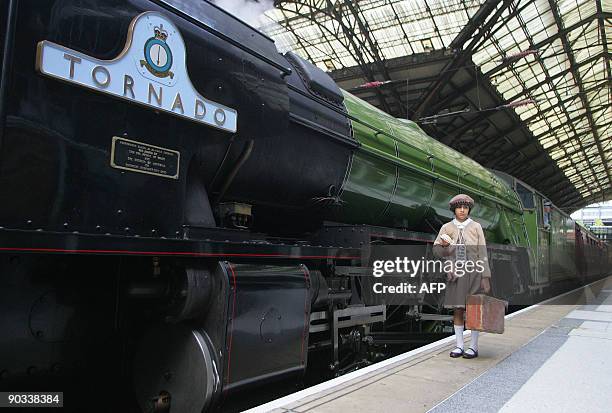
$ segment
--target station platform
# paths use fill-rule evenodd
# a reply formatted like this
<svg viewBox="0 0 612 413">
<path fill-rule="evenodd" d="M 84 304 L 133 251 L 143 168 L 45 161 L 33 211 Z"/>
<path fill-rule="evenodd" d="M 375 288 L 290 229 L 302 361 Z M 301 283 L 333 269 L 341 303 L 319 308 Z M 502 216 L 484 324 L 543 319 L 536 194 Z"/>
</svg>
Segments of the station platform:
<svg viewBox="0 0 612 413">
<path fill-rule="evenodd" d="M 603 279 L 507 316 L 504 335 L 482 333 L 479 342 L 479 357 L 474 359 L 451 359 L 448 354 L 455 344 L 454 335 L 420 348 L 254 408 L 246 411 L 250 413 L 271 412 L 276 413 L 307 412 L 311 413 L 342 412 L 434 412 L 477 411 L 481 412 L 570 411 L 609 412 L 612 405 L 612 297 L 612 276 Z M 469 330 L 465 335 L 465 346 L 469 346 Z"/>
</svg>

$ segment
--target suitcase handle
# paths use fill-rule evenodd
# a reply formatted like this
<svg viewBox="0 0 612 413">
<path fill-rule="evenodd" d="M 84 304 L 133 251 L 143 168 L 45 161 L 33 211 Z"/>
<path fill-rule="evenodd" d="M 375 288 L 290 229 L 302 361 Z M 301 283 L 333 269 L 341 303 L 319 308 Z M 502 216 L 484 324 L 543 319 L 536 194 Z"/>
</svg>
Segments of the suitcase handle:
<svg viewBox="0 0 612 413">
<path fill-rule="evenodd" d="M 482 295 L 494 298 L 503 302 L 504 302 L 505 308 L 508 311 L 509 303 L 508 301 L 501 298 L 495 296 L 489 293 L 485 293 L 481 290 L 479 289 L 474 295 Z"/>
<path fill-rule="evenodd" d="M 504 303 L 506 307 L 506 311 L 508 311 L 508 301 L 505 300 L 499 297 L 496 297 L 493 293 L 493 277 L 489 277 L 489 287 L 491 287 L 488 293 L 485 293 L 483 289 L 479 288 L 476 292 L 476 294 L 485 295 L 489 297 L 492 297 L 504 302 Z"/>
<path fill-rule="evenodd" d="M 508 310 L 509 302 L 503 299 L 492 294 L 493 288 L 492 281 L 492 277 L 489 278 L 490 289 L 489 293 L 485 293 L 483 289 L 481 288 L 478 289 L 475 294 L 485 295 L 499 300 L 504 301 L 506 310 Z"/>
</svg>

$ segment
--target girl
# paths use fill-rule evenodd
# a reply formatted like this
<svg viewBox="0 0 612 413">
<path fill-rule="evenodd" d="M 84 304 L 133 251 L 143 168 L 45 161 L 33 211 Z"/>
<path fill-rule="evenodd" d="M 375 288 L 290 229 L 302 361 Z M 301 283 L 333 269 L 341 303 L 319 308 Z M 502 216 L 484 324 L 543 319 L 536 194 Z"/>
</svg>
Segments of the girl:
<svg viewBox="0 0 612 413">
<path fill-rule="evenodd" d="M 486 254 L 486 244 L 484 235 L 481 225 L 468 217 L 474 206 L 474 201 L 470 196 L 463 194 L 458 194 L 450 200 L 449 205 L 455 216 L 453 220 L 443 225 L 434 243 L 434 253 L 440 257 L 448 257 L 454 261 L 454 270 L 447 275 L 447 282 L 444 308 L 454 308 L 454 328 L 456 339 L 456 348 L 450 352 L 450 357 L 456 358 L 462 356 L 468 359 L 478 357 L 478 345 L 479 331 L 472 331 L 470 347 L 464 351 L 464 343 L 463 338 L 464 324 L 465 300 L 468 295 L 474 294 L 479 290 L 483 290 L 487 294 L 490 290 L 490 279 L 491 275 Z M 470 260 L 474 265 L 466 265 Z"/>
</svg>

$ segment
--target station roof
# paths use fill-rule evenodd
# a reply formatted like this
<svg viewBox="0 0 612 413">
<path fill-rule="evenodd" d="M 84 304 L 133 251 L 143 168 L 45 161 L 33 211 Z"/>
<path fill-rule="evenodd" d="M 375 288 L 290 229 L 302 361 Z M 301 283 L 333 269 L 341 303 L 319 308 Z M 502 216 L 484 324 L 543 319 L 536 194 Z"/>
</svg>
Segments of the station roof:
<svg viewBox="0 0 612 413">
<path fill-rule="evenodd" d="M 272 37 L 281 51 L 292 50 L 330 73 L 340 86 L 395 116 L 413 119 L 434 137 L 468 155 L 487 167 L 507 172 L 526 182 L 547 196 L 558 206 L 570 212 L 593 202 L 612 199 L 612 79 L 608 44 L 612 41 L 612 0 L 275 0 L 275 8 L 265 13 L 269 20 L 261 29 Z"/>
</svg>

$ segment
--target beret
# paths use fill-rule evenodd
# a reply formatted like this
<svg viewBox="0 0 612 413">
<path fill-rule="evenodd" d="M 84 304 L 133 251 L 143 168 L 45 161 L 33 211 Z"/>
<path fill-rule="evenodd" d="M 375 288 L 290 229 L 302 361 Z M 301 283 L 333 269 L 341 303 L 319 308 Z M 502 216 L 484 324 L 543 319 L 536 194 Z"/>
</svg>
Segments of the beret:
<svg viewBox="0 0 612 413">
<path fill-rule="evenodd" d="M 459 205 L 468 205 L 471 209 L 474 205 L 474 200 L 469 196 L 465 194 L 459 194 L 455 196 L 449 201 L 449 206 L 451 210 L 453 210 Z"/>
</svg>

